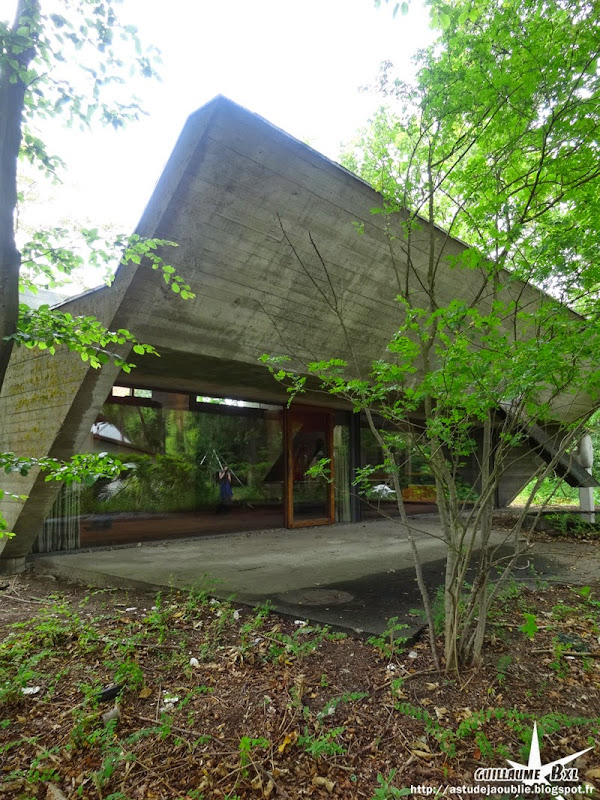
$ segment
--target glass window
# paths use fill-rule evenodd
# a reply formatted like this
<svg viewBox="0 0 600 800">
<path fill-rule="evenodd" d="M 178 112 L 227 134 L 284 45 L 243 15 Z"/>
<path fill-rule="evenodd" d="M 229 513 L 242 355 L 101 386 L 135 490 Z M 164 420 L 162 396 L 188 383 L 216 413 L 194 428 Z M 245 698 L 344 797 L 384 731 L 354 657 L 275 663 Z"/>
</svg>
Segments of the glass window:
<svg viewBox="0 0 600 800">
<path fill-rule="evenodd" d="M 283 412 L 281 407 L 254 403 L 235 407 L 198 401 L 186 394 L 151 390 L 134 390 L 132 394 L 117 394 L 118 402 L 107 402 L 92 429 L 92 450 L 116 453 L 127 467 L 116 480 L 101 479 L 81 491 L 80 524 L 81 546 L 118 543 L 241 530 L 281 527 L 283 523 Z"/>
<path fill-rule="evenodd" d="M 382 511 L 390 515 L 398 514 L 396 492 L 392 482 L 384 466 L 384 458 L 380 446 L 370 428 L 366 424 L 361 427 L 360 463 L 363 468 L 368 466 L 372 468 L 365 486 L 361 487 L 361 516 L 366 517 L 379 516 Z M 426 459 L 412 443 L 410 437 L 407 433 L 403 438 L 401 447 L 397 446 L 394 452 L 399 471 L 398 477 L 403 500 L 409 512 L 414 513 L 434 511 L 436 497 L 434 479 Z"/>
</svg>

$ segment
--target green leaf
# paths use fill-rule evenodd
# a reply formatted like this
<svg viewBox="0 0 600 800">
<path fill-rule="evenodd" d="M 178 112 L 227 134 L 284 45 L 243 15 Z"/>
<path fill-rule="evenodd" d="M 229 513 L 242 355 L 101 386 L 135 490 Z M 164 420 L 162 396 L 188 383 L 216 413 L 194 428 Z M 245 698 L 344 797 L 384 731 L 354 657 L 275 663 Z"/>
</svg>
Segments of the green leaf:
<svg viewBox="0 0 600 800">
<path fill-rule="evenodd" d="M 528 638 L 533 639 L 535 635 L 539 630 L 537 624 L 535 615 L 528 613 L 524 613 L 525 622 L 520 626 L 519 625 L 519 630 L 523 632 Z"/>
</svg>

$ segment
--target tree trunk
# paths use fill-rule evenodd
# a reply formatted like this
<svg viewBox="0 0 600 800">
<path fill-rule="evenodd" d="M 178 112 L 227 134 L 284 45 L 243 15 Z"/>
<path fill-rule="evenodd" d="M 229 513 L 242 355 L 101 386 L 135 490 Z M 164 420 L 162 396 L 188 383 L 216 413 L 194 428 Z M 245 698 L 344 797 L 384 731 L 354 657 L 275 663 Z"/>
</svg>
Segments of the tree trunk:
<svg viewBox="0 0 600 800">
<path fill-rule="evenodd" d="M 36 34 L 40 11 L 39 0 L 19 0 L 14 25 L 8 37 L 7 56 L 18 63 L 18 69 L 10 66 L 7 58 L 0 76 L 0 391 L 4 380 L 13 345 L 13 341 L 5 341 L 17 331 L 19 304 L 19 275 L 21 259 L 15 240 L 15 215 L 17 203 L 17 163 L 21 142 L 25 94 L 27 87 L 21 76 L 22 71 L 26 70 L 35 54 Z M 20 27 L 30 29 L 31 46 L 20 53 L 12 54 L 11 49 L 11 38 Z"/>
</svg>

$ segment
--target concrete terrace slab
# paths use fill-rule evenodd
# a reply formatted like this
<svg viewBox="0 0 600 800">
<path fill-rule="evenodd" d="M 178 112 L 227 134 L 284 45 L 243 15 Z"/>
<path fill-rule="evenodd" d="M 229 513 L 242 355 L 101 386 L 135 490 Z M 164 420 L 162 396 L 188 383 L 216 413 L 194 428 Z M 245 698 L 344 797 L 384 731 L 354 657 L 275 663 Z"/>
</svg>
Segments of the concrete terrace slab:
<svg viewBox="0 0 600 800">
<path fill-rule="evenodd" d="M 413 611 L 421 606 L 409 545 L 399 534 L 397 525 L 389 521 L 370 521 L 362 523 L 289 530 L 283 529 L 172 541 L 65 554 L 34 556 L 32 560 L 35 570 L 56 574 L 97 586 L 141 586 L 186 588 L 203 581 L 215 597 L 230 598 L 251 606 L 270 600 L 278 611 L 292 616 L 359 632 L 378 633 L 385 628 L 387 619 L 395 615 L 408 626 L 407 634 L 414 634 L 423 622 Z M 514 572 L 519 580 L 532 580 L 531 565 L 543 579 L 560 578 L 567 582 L 594 583 L 600 576 L 600 548 L 590 545 L 557 542 L 549 544 L 538 543 Z M 444 550 L 436 517 L 413 519 L 427 586 L 433 591 L 444 581 Z M 504 540 L 505 533 L 495 535 L 496 545 Z"/>
</svg>

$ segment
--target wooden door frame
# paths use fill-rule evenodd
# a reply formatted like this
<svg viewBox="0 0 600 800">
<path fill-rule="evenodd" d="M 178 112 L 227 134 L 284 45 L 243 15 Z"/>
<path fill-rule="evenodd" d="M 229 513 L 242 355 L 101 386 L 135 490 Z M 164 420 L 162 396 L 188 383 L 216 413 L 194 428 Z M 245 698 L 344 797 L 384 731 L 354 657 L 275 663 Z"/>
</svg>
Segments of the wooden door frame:
<svg viewBox="0 0 600 800">
<path fill-rule="evenodd" d="M 299 405 L 284 409 L 284 448 L 285 452 L 284 511 L 284 520 L 286 528 L 299 528 L 333 524 L 335 520 L 335 494 L 334 487 L 335 469 L 333 445 L 334 413 L 331 409 L 309 406 Z M 326 420 L 326 436 L 328 456 L 330 460 L 330 473 L 328 485 L 328 516 L 308 520 L 294 521 L 293 494 L 294 475 L 293 464 L 293 420 L 296 411 L 299 416 L 303 413 L 323 416 Z"/>
</svg>

